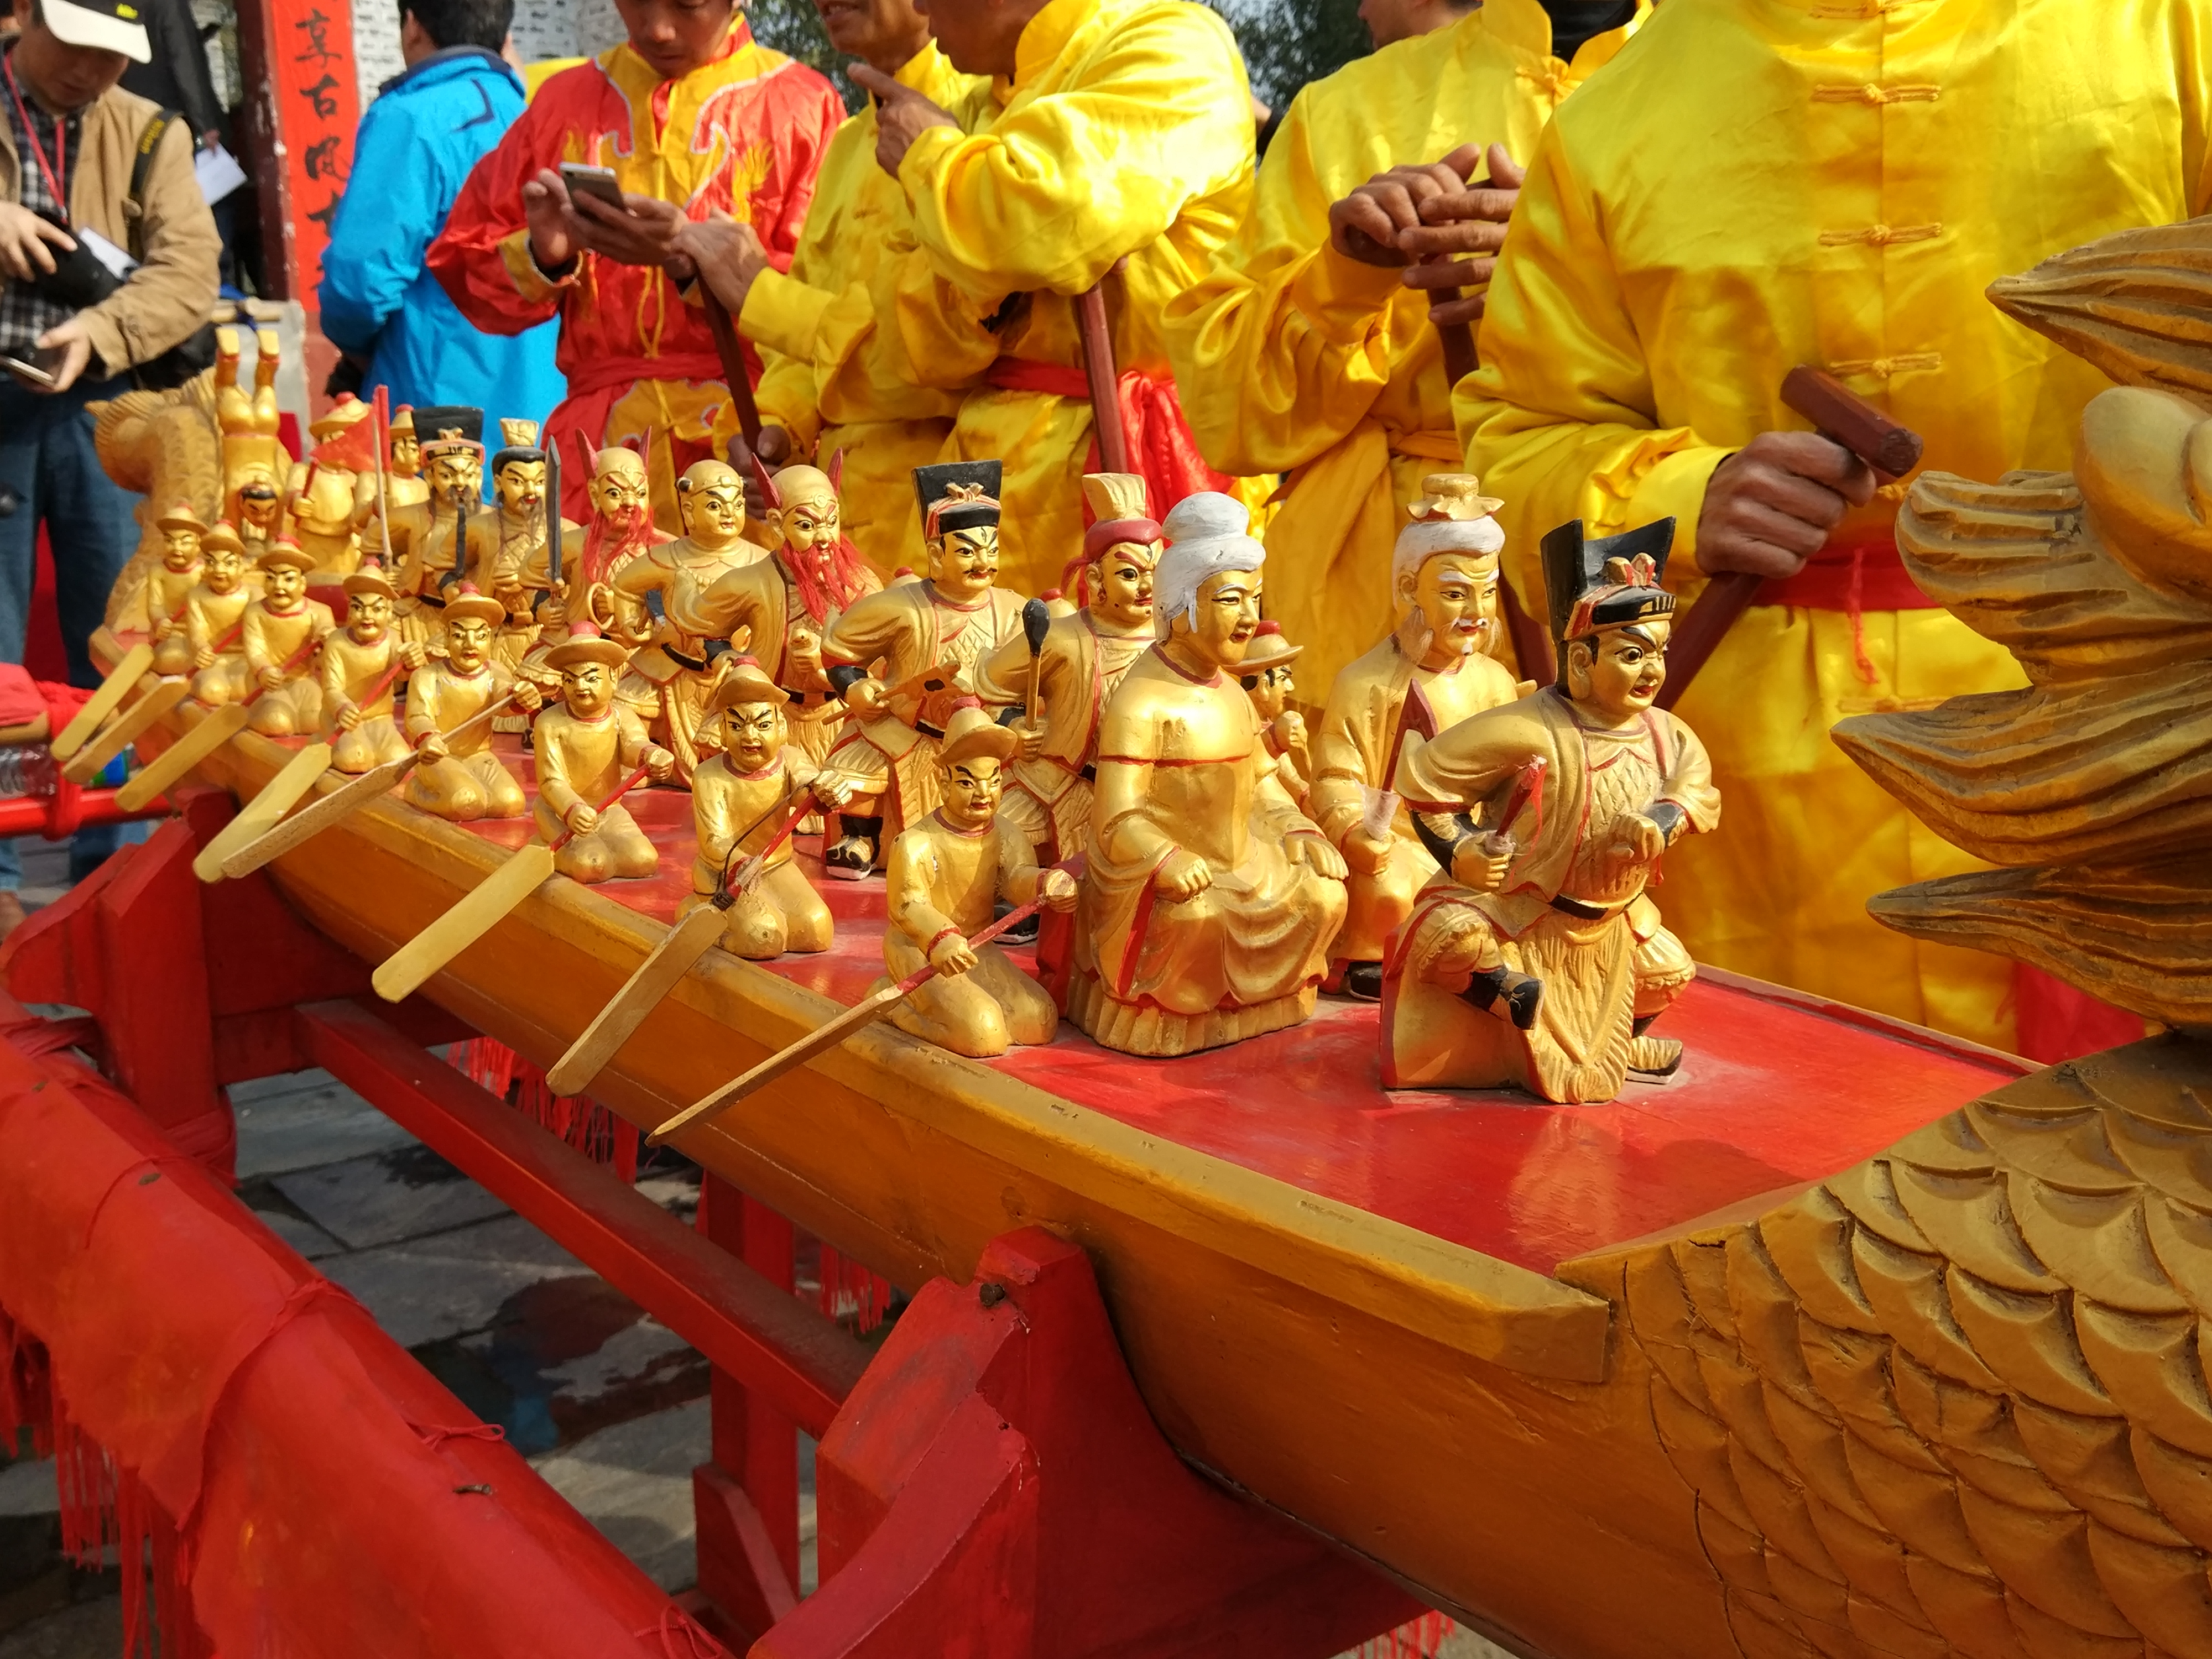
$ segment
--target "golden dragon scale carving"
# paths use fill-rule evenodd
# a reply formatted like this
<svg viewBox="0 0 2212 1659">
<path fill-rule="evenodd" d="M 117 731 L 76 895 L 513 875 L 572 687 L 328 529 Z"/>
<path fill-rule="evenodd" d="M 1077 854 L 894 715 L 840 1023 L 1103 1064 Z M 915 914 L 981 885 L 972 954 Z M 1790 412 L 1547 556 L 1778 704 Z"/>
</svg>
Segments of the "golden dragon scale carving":
<svg viewBox="0 0 2212 1659">
<path fill-rule="evenodd" d="M 1923 588 L 2022 662 L 2028 688 L 1844 723 L 1837 740 L 1933 829 L 2001 868 L 1884 894 L 1874 911 L 1901 931 L 2025 958 L 2173 1031 L 2011 1084 L 1765 1215 L 1622 1253 L 1625 1337 L 1649 1358 L 1653 1429 L 1695 1498 L 1699 1542 L 1724 1586 L 1729 1627 L 1745 1656 L 1970 1656 L 1972 1659 L 2153 1659 L 2212 1655 L 2212 1390 L 2205 1371 L 2212 1302 L 2212 1047 L 2187 1034 L 2212 1029 L 2212 221 L 2112 237 L 1993 287 L 1992 300 L 2120 381 L 2084 411 L 2073 473 L 1918 479 L 1899 524 L 1899 549 Z"/>
</svg>

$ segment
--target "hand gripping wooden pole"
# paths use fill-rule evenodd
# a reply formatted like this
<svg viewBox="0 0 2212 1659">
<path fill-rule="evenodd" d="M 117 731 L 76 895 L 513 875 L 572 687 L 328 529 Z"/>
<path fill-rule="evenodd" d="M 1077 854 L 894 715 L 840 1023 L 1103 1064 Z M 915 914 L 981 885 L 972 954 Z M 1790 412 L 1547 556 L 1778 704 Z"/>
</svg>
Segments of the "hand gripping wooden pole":
<svg viewBox="0 0 2212 1659">
<path fill-rule="evenodd" d="M 1813 422 L 1817 431 L 1858 457 L 1887 483 L 1906 476 L 1918 465 L 1924 445 L 1919 434 L 1893 421 L 1824 372 L 1802 365 L 1791 369 L 1783 383 L 1780 398 L 1786 407 Z M 1677 622 L 1669 641 L 1667 682 L 1656 700 L 1659 708 L 1672 709 L 1737 618 L 1751 605 L 1765 578 L 1731 570 L 1713 575 L 1698 600 Z"/>
</svg>

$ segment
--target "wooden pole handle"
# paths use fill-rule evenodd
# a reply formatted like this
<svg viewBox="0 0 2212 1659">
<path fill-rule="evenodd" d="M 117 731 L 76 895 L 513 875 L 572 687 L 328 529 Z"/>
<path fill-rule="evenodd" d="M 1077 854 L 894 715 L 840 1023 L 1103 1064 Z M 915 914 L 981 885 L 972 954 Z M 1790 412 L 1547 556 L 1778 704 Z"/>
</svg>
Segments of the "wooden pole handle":
<svg viewBox="0 0 2212 1659">
<path fill-rule="evenodd" d="M 1075 301 L 1085 359 L 1085 368 L 1103 471 L 1126 473 L 1130 471 L 1127 434 L 1122 423 L 1118 396 L 1118 380 L 1104 299 L 1104 278 L 1099 283 L 1080 293 Z"/>
<path fill-rule="evenodd" d="M 755 395 L 746 368 L 742 347 L 733 319 L 718 298 L 706 286 L 704 276 L 699 277 L 702 305 L 725 374 L 735 413 L 748 449 L 756 454 L 763 425 Z"/>
</svg>

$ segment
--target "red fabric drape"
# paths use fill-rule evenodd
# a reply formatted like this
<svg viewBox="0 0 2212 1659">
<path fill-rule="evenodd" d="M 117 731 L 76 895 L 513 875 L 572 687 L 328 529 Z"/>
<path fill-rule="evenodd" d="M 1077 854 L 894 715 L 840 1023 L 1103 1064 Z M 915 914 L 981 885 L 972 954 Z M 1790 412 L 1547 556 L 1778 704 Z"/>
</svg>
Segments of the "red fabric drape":
<svg viewBox="0 0 2212 1659">
<path fill-rule="evenodd" d="M 1205 491 L 1228 491 L 1233 480 L 1207 465 L 1182 413 L 1173 380 L 1127 369 L 1119 377 L 1116 391 L 1131 468 L 1145 478 L 1151 515 L 1158 519 L 1188 495 Z M 1082 369 L 1016 358 L 1001 358 L 993 364 L 985 379 L 999 389 L 1039 392 L 1088 403 L 1089 385 Z M 1087 473 L 1102 470 L 1100 447 L 1094 431 L 1085 465 Z"/>
</svg>

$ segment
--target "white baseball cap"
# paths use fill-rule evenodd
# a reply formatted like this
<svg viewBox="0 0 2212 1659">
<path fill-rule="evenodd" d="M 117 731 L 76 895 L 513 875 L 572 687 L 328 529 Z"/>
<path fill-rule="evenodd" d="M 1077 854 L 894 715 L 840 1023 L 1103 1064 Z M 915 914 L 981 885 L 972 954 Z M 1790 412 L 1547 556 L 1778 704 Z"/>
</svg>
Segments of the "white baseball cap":
<svg viewBox="0 0 2212 1659">
<path fill-rule="evenodd" d="M 131 0 L 40 0 L 40 11 L 45 24 L 59 40 L 72 46 L 118 52 L 140 63 L 151 63 L 152 54 L 141 8 Z"/>
</svg>

